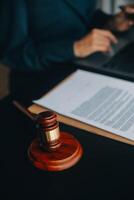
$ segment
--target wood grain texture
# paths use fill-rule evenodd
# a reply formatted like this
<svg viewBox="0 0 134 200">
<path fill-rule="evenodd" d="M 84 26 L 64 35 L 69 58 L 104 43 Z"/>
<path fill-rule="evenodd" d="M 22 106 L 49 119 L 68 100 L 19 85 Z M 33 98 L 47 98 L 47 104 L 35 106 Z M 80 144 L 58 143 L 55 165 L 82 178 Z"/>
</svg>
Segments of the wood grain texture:
<svg viewBox="0 0 134 200">
<path fill-rule="evenodd" d="M 9 69 L 1 64 L 0 65 L 0 99 L 1 99 L 7 95 L 9 94 Z"/>
</svg>

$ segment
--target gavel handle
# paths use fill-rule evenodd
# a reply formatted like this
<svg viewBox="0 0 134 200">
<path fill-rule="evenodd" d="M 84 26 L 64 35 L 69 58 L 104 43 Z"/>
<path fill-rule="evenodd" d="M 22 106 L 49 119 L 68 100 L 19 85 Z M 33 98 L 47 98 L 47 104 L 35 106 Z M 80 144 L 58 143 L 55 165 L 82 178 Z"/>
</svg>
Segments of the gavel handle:
<svg viewBox="0 0 134 200">
<path fill-rule="evenodd" d="M 13 103 L 14 106 L 16 107 L 27 116 L 33 121 L 36 121 L 37 117 L 37 115 L 32 113 L 29 111 L 27 110 L 29 109 L 27 109 L 21 104 L 17 101 L 14 100 Z"/>
</svg>

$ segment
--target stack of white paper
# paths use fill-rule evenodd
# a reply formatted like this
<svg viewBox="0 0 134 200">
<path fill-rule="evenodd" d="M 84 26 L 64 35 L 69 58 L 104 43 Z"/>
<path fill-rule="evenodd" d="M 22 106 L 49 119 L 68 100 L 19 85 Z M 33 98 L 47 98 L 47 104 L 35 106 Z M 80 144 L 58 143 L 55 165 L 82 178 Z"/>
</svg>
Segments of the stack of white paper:
<svg viewBox="0 0 134 200">
<path fill-rule="evenodd" d="M 127 138 L 134 141 L 134 83 L 128 81 L 122 80 L 99 74 L 88 72 L 82 70 L 78 70 L 71 75 L 68 79 L 64 81 L 58 86 L 41 99 L 34 101 L 37 104 L 43 106 L 52 110 L 58 113 L 78 120 L 113 133 L 120 136 Z"/>
</svg>

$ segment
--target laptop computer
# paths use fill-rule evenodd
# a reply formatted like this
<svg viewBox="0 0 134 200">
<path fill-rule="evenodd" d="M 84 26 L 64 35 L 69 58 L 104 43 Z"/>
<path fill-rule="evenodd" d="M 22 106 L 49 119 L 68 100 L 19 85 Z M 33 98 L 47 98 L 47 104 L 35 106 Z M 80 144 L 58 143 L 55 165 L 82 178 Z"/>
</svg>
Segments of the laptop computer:
<svg viewBox="0 0 134 200">
<path fill-rule="evenodd" d="M 118 40 L 118 44 L 112 46 L 112 51 L 109 53 L 104 53 L 106 54 L 100 53 L 96 53 L 83 59 L 76 59 L 74 62 L 74 64 L 78 67 L 83 69 L 101 73 L 125 79 L 134 81 L 134 28 L 131 29 L 131 30 L 125 33 L 118 34 L 117 36 Z"/>
</svg>

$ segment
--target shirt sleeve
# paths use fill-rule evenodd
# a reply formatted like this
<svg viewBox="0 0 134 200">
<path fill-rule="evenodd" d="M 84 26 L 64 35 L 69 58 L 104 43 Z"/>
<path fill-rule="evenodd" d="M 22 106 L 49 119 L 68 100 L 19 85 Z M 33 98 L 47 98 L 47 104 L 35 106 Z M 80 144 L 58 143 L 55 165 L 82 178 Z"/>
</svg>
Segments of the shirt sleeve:
<svg viewBox="0 0 134 200">
<path fill-rule="evenodd" d="M 12 12 L 8 17 L 9 22 L 11 17 L 12 20 L 11 27 L 7 27 L 10 31 L 6 37 L 5 35 L 7 41 L 5 45 L 5 48 L 1 48 L 0 62 L 12 68 L 20 69 L 25 70 L 43 70 L 52 67 L 50 66 L 57 63 L 61 63 L 72 60 L 74 57 L 73 48 L 74 38 L 72 38 L 72 32 L 67 32 L 70 28 L 68 24 L 68 20 L 64 21 L 63 17 L 59 17 L 64 15 L 57 14 L 62 11 L 61 9 L 64 4 L 62 5 L 60 1 L 46 0 L 27 0 L 25 4 L 21 4 L 16 0 L 13 6 L 14 10 Z M 62 18 L 63 23 L 60 27 L 60 22 L 58 21 Z M 71 15 L 67 14 L 67 18 Z"/>
<path fill-rule="evenodd" d="M 23 44 L 19 45 L 12 49 L 8 50 L 1 59 L 1 63 L 2 63 L 10 67 L 11 68 L 16 68 L 22 70 L 43 70 L 48 68 L 54 64 L 59 63 L 66 62 L 70 60 L 74 59 L 73 46 L 73 41 L 68 41 L 64 40 L 59 41 L 55 41 L 49 42 L 51 41 L 46 41 L 39 43 L 33 43 L 35 42 L 30 39 L 27 39 Z"/>
</svg>

